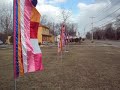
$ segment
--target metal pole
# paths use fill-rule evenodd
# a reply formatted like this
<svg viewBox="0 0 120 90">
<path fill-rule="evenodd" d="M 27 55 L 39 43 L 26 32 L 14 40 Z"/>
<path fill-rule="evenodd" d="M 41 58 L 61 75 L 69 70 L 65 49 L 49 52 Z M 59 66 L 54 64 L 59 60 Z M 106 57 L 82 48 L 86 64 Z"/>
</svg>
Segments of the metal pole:
<svg viewBox="0 0 120 90">
<path fill-rule="evenodd" d="M 84 35 L 86 38 L 85 31 L 86 27 L 85 29 L 84 27 Z"/>
<path fill-rule="evenodd" d="M 93 16 L 92 18 L 92 43 L 93 41 Z"/>
<path fill-rule="evenodd" d="M 61 52 L 61 63 L 62 61 L 62 50 Z"/>
<path fill-rule="evenodd" d="M 16 90 L 17 85 L 16 87 L 16 85 L 17 83 L 15 78 L 14 83 L 14 90 Z"/>
<path fill-rule="evenodd" d="M 14 62 L 15 58 L 14 55 L 15 51 L 13 50 L 13 73 L 14 79 L 13 77 L 14 81 L 14 90 L 16 90 L 16 78 L 14 74 Z M 15 33 L 14 28 L 14 7 L 15 9 L 14 3 L 16 3 L 15 0 L 13 0 L 13 33 Z M 14 50 L 15 44 L 14 46 L 15 40 L 16 37 L 14 37 L 13 40 L 13 48 Z"/>
<path fill-rule="evenodd" d="M 92 26 L 92 44 L 94 42 L 93 39 L 94 41 L 93 34 L 93 19 L 96 17 L 90 17 L 92 20 L 92 24 L 91 22 Z"/>
</svg>

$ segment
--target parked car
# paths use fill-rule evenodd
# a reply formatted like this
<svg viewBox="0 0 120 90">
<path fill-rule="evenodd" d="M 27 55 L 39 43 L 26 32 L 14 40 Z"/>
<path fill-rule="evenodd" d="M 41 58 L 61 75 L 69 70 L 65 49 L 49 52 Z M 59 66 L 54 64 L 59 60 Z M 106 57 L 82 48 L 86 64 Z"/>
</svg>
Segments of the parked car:
<svg viewBox="0 0 120 90">
<path fill-rule="evenodd" d="M 43 41 L 42 45 L 43 44 L 44 45 L 48 45 L 48 42 L 47 41 Z"/>
<path fill-rule="evenodd" d="M 0 45 L 3 44 L 3 43 L 0 39 Z"/>
</svg>

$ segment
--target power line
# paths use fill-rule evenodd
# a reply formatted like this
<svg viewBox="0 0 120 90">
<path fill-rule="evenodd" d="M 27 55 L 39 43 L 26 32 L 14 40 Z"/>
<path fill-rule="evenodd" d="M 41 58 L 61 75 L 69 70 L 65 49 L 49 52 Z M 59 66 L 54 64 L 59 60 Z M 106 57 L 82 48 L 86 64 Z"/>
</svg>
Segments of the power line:
<svg viewBox="0 0 120 90">
<path fill-rule="evenodd" d="M 106 17 L 111 15 L 107 15 L 107 16 L 95 22 L 94 23 L 98 22 L 98 21 L 102 21 L 102 19 L 108 18 Z M 110 5 L 112 4 L 110 4 L 108 5 L 101 10 L 101 11 L 108 7 Z M 118 0 L 116 3 L 113 4 L 115 5 L 119 4 L 119 2 Z M 111 7 L 106 10 L 104 12 L 109 10 L 114 7 Z M 84 26 L 86 27 L 89 23 Z M 99 17 L 98 15 L 96 18 Z M 97 14 L 99 14 L 98 12 Z M 99 12 L 100 12 L 100 11 L 99 10 Z M 102 14 L 102 13 L 101 12 L 101 14 Z M 96 15 L 95 14 L 95 16 L 96 16 Z"/>
<path fill-rule="evenodd" d="M 108 15 L 101 19 L 97 21 L 96 21 L 92 23 L 97 23 L 105 19 L 115 13 L 119 10 L 120 10 L 120 8 L 117 9 Z M 110 5 L 110 4 L 103 9 L 101 10 L 106 10 L 104 12 L 110 10 L 113 6 L 107 9 L 107 10 L 104 9 L 106 8 Z M 120 3 L 119 1 L 117 2 L 115 2 L 114 5 L 116 5 Z M 88 25 L 90 24 L 86 24 L 84 28 L 85 29 L 87 25 Z M 109 21 L 116 19 L 114 18 Z M 101 26 L 105 24 L 106 23 L 103 24 L 99 26 Z"/>
<path fill-rule="evenodd" d="M 110 16 L 116 12 L 120 10 L 120 8 L 118 8 L 118 9 L 114 11 L 110 14 L 103 18 L 93 23 L 97 23 L 105 19 Z"/>
<path fill-rule="evenodd" d="M 110 23 L 115 23 L 117 21 L 112 21 L 116 19 L 116 17 L 115 17 L 106 22 L 100 25 L 95 26 L 97 27 L 101 27 L 105 26 Z"/>
<path fill-rule="evenodd" d="M 105 8 L 104 8 L 101 10 L 102 12 L 99 13 L 97 13 L 97 16 L 98 14 L 102 14 L 102 12 L 104 13 L 105 12 L 109 11 L 109 10 L 115 6 L 120 3 L 120 1 L 118 1 L 112 5 L 113 6 L 107 9 L 106 11 Z M 112 4 L 109 4 L 108 6 L 106 6 L 106 9 L 108 6 Z M 105 11 L 104 10 L 105 10 Z M 100 15 L 99 15 L 100 16 Z M 98 16 L 97 17 L 98 17 Z"/>
<path fill-rule="evenodd" d="M 99 15 L 97 14 L 101 13 L 101 11 L 102 11 L 111 5 L 112 4 L 108 4 L 108 5 L 101 9 L 96 15 Z"/>
<path fill-rule="evenodd" d="M 116 17 L 115 17 L 106 22 L 100 25 L 95 26 L 97 27 L 101 27 L 105 26 L 110 23 L 114 23 L 116 21 L 112 21 L 116 19 Z M 85 28 L 83 29 L 85 29 L 87 25 L 88 25 L 90 24 L 86 24 Z M 111 21 L 113 22 L 110 22 Z"/>
<path fill-rule="evenodd" d="M 116 19 L 114 18 L 100 25 L 99 26 L 99 27 L 105 25 L 109 23 L 113 23 L 115 21 L 112 21 Z M 110 22 L 111 21 L 113 22 Z"/>
</svg>

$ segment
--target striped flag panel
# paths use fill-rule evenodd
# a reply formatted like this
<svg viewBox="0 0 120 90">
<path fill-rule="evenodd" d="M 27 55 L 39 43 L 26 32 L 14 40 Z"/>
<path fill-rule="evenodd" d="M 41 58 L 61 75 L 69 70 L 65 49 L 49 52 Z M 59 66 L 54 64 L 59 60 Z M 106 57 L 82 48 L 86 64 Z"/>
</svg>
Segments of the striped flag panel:
<svg viewBox="0 0 120 90">
<path fill-rule="evenodd" d="M 24 73 L 26 73 L 38 71 L 43 70 L 42 59 L 42 55 L 41 50 L 38 44 L 37 34 L 38 32 L 38 28 L 40 20 L 40 14 L 35 7 L 34 7 L 37 0 L 32 0 L 32 3 L 31 0 L 14 0 L 14 75 L 16 79 L 18 77 L 24 75 Z"/>
</svg>

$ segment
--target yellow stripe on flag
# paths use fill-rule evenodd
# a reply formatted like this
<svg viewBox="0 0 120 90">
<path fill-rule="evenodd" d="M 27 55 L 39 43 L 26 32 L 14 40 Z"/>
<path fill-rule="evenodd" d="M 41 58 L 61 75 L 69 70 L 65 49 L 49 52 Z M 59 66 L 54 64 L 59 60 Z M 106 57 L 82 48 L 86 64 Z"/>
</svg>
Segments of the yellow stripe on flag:
<svg viewBox="0 0 120 90">
<path fill-rule="evenodd" d="M 21 26 L 20 22 L 21 24 L 20 19 L 21 15 L 20 10 L 20 0 L 18 0 L 18 55 L 19 67 L 19 71 L 20 69 L 19 73 L 21 77 L 24 73 L 23 68 L 23 64 L 22 61 L 23 63 L 22 58 L 22 51 L 21 38 L 21 27 L 19 26 Z"/>
<path fill-rule="evenodd" d="M 34 22 L 40 22 L 40 14 L 34 6 L 32 9 L 31 17 L 31 21 Z"/>
</svg>

